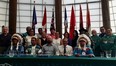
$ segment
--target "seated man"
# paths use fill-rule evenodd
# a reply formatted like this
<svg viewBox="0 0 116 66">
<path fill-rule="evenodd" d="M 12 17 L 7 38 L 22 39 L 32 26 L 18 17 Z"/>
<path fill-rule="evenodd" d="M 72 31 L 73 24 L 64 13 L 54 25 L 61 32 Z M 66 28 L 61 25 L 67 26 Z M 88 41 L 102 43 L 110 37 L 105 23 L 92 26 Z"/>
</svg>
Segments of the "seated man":
<svg viewBox="0 0 116 66">
<path fill-rule="evenodd" d="M 71 46 L 69 45 L 68 44 L 68 40 L 69 39 L 65 38 L 61 41 L 63 41 L 63 45 L 61 45 L 58 47 L 59 51 L 59 55 L 64 56 L 72 56 L 73 54 L 73 50 Z"/>
<path fill-rule="evenodd" d="M 41 53 L 42 51 L 40 46 L 38 45 L 37 44 L 37 38 L 36 37 L 32 37 L 31 40 L 31 45 L 27 47 L 26 52 L 26 54 L 35 55 L 37 55 Z"/>
<path fill-rule="evenodd" d="M 94 56 L 93 52 L 91 48 L 86 46 L 88 42 L 87 39 L 86 39 L 83 37 L 82 36 L 79 40 L 79 44 L 78 47 L 74 49 L 74 55 L 77 57 L 81 56 L 85 56 L 94 57 Z"/>
<path fill-rule="evenodd" d="M 24 47 L 23 47 L 21 43 L 20 45 L 20 40 L 18 36 L 13 36 L 11 39 L 11 44 L 10 49 L 9 47 L 6 53 L 7 54 L 11 54 L 12 52 L 13 55 L 17 55 L 24 54 Z"/>
<path fill-rule="evenodd" d="M 49 56 L 50 54 L 50 56 L 57 55 L 58 49 L 58 48 L 54 43 L 53 45 L 53 40 L 51 36 L 47 36 L 47 44 L 43 45 L 42 49 L 43 55 Z"/>
</svg>

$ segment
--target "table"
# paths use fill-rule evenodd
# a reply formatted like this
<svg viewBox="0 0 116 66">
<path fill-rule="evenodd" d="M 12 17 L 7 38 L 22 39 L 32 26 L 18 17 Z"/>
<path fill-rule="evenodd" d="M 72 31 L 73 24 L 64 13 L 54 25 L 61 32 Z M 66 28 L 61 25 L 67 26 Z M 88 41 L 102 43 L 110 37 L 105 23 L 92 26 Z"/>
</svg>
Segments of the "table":
<svg viewBox="0 0 116 66">
<path fill-rule="evenodd" d="M 50 56 L 42 57 L 44 56 L 40 57 L 36 57 L 28 56 L 30 57 L 26 56 L 28 57 L 0 57 L 0 66 L 4 65 L 9 66 L 116 66 L 116 58 L 107 58 L 93 57 L 92 58 L 88 57 L 70 57 L 56 56 Z"/>
</svg>

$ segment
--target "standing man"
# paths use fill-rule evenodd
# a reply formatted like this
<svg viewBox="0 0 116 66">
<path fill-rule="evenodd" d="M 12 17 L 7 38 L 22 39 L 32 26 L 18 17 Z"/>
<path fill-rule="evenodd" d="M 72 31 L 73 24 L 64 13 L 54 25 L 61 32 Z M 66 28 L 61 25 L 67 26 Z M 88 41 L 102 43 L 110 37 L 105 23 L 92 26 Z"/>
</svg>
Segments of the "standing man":
<svg viewBox="0 0 116 66">
<path fill-rule="evenodd" d="M 101 34 L 100 32 L 99 37 L 101 37 L 101 38 L 106 35 L 106 31 L 104 27 L 100 27 L 100 30 Z"/>
<path fill-rule="evenodd" d="M 0 35 L 0 54 L 4 54 L 4 53 L 8 48 L 10 45 L 11 41 L 9 40 L 11 40 L 11 36 L 8 32 L 8 27 L 4 26 L 2 28 L 2 33 Z"/>
<path fill-rule="evenodd" d="M 101 48 L 104 52 L 107 51 L 111 51 L 109 50 L 113 51 L 111 53 L 111 57 L 115 57 L 116 53 L 116 36 L 112 34 L 112 29 L 110 28 L 108 29 L 106 29 L 106 35 L 103 37 L 102 38 L 100 44 L 101 42 L 100 46 L 101 44 Z"/>
<path fill-rule="evenodd" d="M 30 30 L 33 28 L 29 26 L 27 27 L 26 28 L 26 32 L 21 35 L 24 37 L 28 36 L 30 31 Z"/>
<path fill-rule="evenodd" d="M 97 31 L 96 30 L 92 30 L 92 34 L 91 38 L 93 42 L 93 47 L 92 48 L 94 52 L 95 56 L 100 56 L 101 49 L 100 48 L 100 43 L 99 43 L 101 38 L 97 35 Z"/>
</svg>

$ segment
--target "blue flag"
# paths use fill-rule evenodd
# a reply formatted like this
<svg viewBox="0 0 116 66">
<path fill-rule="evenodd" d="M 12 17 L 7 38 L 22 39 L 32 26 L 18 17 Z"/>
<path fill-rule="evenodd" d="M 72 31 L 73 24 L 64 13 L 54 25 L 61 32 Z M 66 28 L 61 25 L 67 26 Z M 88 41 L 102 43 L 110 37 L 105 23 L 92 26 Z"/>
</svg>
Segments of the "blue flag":
<svg viewBox="0 0 116 66">
<path fill-rule="evenodd" d="M 55 29 L 54 22 L 54 8 L 52 11 L 52 16 L 50 29 Z"/>
<path fill-rule="evenodd" d="M 35 34 L 35 25 L 37 24 L 37 20 L 35 7 L 34 5 L 33 11 L 33 15 L 32 24 L 32 28 L 34 31 Z"/>
<path fill-rule="evenodd" d="M 65 7 L 64 19 L 64 26 L 68 26 L 67 16 L 67 12 Z"/>
<path fill-rule="evenodd" d="M 67 14 L 66 8 L 65 6 L 64 18 L 64 20 L 65 32 L 67 32 L 68 25 Z"/>
</svg>

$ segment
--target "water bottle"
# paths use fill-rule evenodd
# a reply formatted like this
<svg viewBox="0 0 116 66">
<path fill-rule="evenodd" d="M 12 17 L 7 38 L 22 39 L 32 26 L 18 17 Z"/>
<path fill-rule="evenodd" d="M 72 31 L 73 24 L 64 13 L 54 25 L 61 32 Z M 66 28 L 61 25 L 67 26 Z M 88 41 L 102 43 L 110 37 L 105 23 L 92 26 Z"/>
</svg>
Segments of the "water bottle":
<svg viewBox="0 0 116 66">
<path fill-rule="evenodd" d="M 9 52 L 9 57 L 14 57 L 14 52 L 15 51 L 11 50 Z"/>
</svg>

